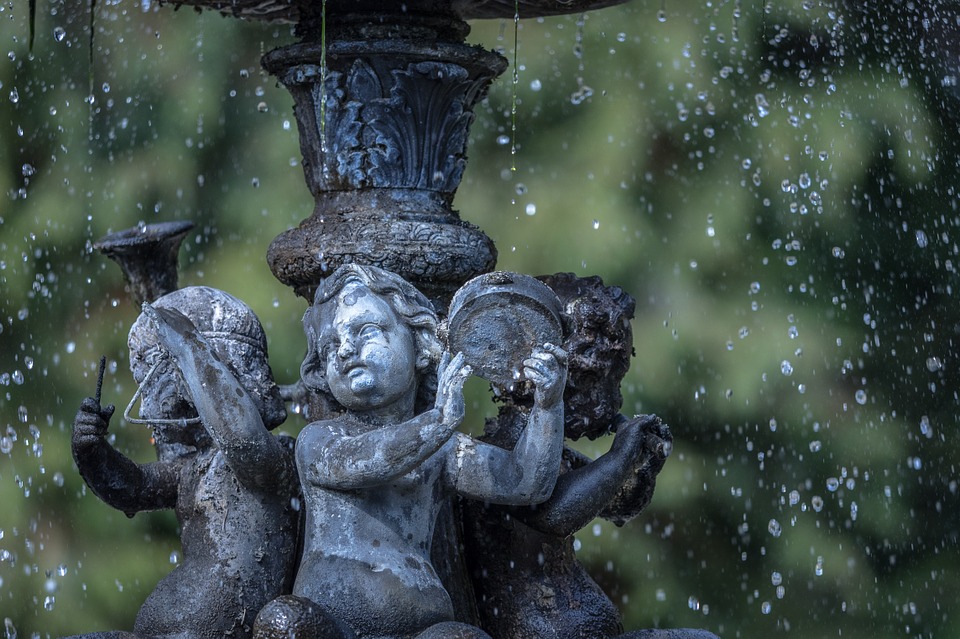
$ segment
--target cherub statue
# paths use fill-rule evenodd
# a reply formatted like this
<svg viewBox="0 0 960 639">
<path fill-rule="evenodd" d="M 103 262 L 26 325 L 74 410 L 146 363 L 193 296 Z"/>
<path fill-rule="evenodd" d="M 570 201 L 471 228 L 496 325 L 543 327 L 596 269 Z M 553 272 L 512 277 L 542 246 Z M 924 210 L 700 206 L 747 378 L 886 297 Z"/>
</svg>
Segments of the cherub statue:
<svg viewBox="0 0 960 639">
<path fill-rule="evenodd" d="M 138 637 L 248 638 L 257 612 L 270 600 L 291 590 L 297 558 L 300 495 L 291 438 L 269 433 L 287 417 L 267 360 L 267 344 L 261 324 L 248 306 L 223 291 L 206 287 L 187 287 L 165 295 L 144 309 L 129 333 L 130 366 L 139 388 L 126 413 L 141 396 L 140 420 L 128 415 L 127 420 L 152 426 L 158 455 L 157 462 L 141 464 L 128 459 L 107 442 L 107 430 L 114 406 L 101 407 L 98 397 L 84 399 L 73 426 L 72 451 L 82 477 L 99 499 L 131 516 L 140 511 L 174 508 L 181 530 L 182 562 L 156 586 L 139 611 L 133 630 Z M 94 637 L 131 636 L 127 633 L 94 633 Z"/>
<path fill-rule="evenodd" d="M 496 639 L 571 639 L 575 638 L 610 639 L 623 633 L 620 613 L 575 557 L 572 535 L 599 515 L 621 525 L 641 512 L 652 497 L 656 477 L 669 454 L 672 438 L 669 430 L 656 416 L 623 417 L 619 412 L 622 402 L 619 385 L 628 368 L 633 348 L 630 324 L 635 302 L 619 288 L 605 287 L 599 278 L 580 279 L 569 273 L 542 278 L 559 296 L 563 309 L 569 370 L 564 396 L 566 436 L 574 439 L 616 432 L 610 451 L 593 461 L 565 447 L 557 484 L 551 497 L 534 508 L 494 506 L 480 501 L 464 501 L 464 545 L 483 628 Z M 482 440 L 507 449 L 513 447 L 530 412 L 530 398 L 519 385 L 501 391 L 504 402 L 497 418 L 488 420 Z"/>
<path fill-rule="evenodd" d="M 562 442 L 565 353 L 559 347 L 544 343 L 524 361 L 523 375 L 535 387 L 529 417 L 509 450 L 483 443 L 456 431 L 464 415 L 463 384 L 471 371 L 460 355 L 441 354 L 436 317 L 429 301 L 407 281 L 376 267 L 344 265 L 323 281 L 304 320 L 309 350 L 300 370 L 307 386 L 330 395 L 343 410 L 338 417 L 308 424 L 297 439 L 296 457 L 305 499 L 306 523 L 303 555 L 293 593 L 327 618 L 324 637 L 376 638 L 487 637 L 481 630 L 455 621 L 451 600 L 431 564 L 430 553 L 437 513 L 451 493 L 498 504 L 536 504 L 550 497 L 558 472 Z M 261 628 L 258 618 L 256 637 L 307 636 L 281 628 Z M 271 617 L 278 624 L 291 617 L 285 613 Z"/>
</svg>

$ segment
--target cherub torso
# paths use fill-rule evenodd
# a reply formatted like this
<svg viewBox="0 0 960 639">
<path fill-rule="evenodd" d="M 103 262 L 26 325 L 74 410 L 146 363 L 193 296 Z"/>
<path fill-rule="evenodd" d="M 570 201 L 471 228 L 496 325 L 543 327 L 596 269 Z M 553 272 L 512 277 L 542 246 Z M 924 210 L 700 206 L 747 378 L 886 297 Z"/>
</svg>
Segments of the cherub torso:
<svg viewBox="0 0 960 639">
<path fill-rule="evenodd" d="M 315 601 L 352 627 L 360 638 L 403 637 L 434 624 L 453 619 L 452 604 L 430 561 L 430 549 L 438 510 L 448 494 L 444 460 L 452 443 L 448 443 L 413 471 L 377 485 L 355 490 L 337 490 L 305 485 L 304 496 L 307 515 L 303 558 L 293 592 Z"/>
</svg>

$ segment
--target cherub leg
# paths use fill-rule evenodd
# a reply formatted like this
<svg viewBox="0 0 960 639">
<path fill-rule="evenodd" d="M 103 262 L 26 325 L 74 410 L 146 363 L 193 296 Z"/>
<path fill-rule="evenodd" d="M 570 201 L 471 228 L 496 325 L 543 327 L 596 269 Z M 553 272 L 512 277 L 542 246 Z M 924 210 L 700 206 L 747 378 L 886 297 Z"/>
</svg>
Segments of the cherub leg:
<svg viewBox="0 0 960 639">
<path fill-rule="evenodd" d="M 478 628 L 464 623 L 456 622 L 444 622 L 434 625 L 417 635 L 415 639 L 491 639 L 490 635 Z"/>
<path fill-rule="evenodd" d="M 329 615 L 323 608 L 308 599 L 292 595 L 285 595 L 272 600 L 259 612 L 254 623 L 252 639 L 354 639 L 354 634 L 343 624 Z"/>
<path fill-rule="evenodd" d="M 103 631 L 101 632 L 97 632 L 79 635 L 68 636 L 63 639 L 148 639 L 144 637 L 131 632 L 123 631 Z"/>
<path fill-rule="evenodd" d="M 689 629 L 650 629 L 646 630 L 634 631 L 619 636 L 617 639 L 719 639 L 716 635 L 705 630 Z"/>
</svg>

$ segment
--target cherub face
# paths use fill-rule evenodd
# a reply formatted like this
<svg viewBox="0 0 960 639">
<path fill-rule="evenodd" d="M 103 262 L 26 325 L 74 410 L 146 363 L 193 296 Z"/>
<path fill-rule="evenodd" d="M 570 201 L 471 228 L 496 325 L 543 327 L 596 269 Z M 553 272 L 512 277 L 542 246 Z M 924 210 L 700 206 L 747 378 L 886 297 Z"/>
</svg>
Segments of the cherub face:
<svg viewBox="0 0 960 639">
<path fill-rule="evenodd" d="M 326 370 L 326 379 L 333 397 L 348 410 L 365 411 L 388 408 L 416 393 L 415 342 L 411 330 L 401 321 L 387 302 L 359 282 L 347 285 L 330 303 L 336 303 L 336 309 L 320 354 Z"/>
</svg>

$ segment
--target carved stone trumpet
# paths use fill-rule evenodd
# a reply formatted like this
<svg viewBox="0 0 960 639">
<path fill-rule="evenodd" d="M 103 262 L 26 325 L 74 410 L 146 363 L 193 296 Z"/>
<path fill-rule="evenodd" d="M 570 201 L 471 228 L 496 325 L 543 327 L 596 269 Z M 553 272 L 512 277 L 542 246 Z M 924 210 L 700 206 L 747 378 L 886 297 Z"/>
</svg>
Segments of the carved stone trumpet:
<svg viewBox="0 0 960 639">
<path fill-rule="evenodd" d="M 93 244 L 95 248 L 118 264 L 122 269 L 126 283 L 126 289 L 139 309 L 144 302 L 152 302 L 163 295 L 178 289 L 178 256 L 181 242 L 195 224 L 188 221 L 177 221 L 151 224 L 143 224 L 107 235 Z"/>
</svg>

